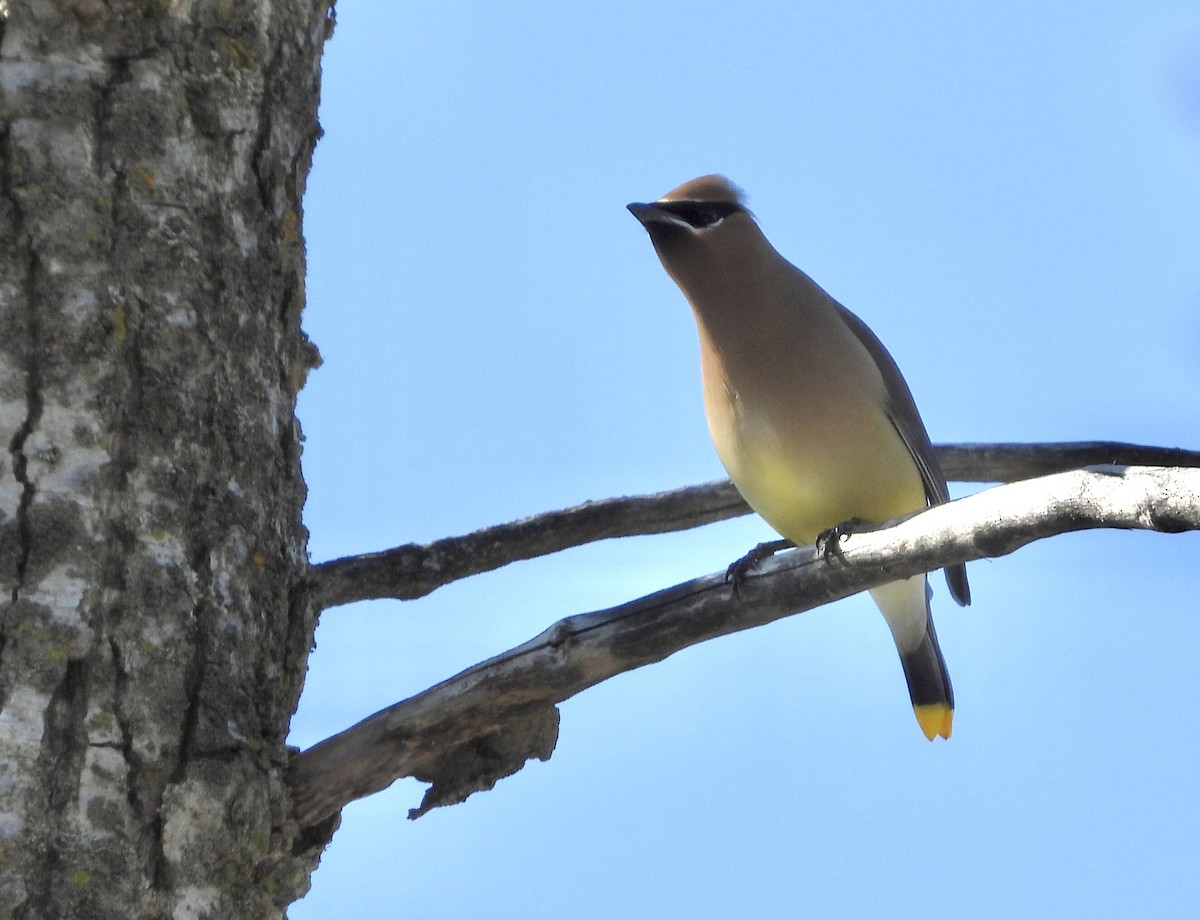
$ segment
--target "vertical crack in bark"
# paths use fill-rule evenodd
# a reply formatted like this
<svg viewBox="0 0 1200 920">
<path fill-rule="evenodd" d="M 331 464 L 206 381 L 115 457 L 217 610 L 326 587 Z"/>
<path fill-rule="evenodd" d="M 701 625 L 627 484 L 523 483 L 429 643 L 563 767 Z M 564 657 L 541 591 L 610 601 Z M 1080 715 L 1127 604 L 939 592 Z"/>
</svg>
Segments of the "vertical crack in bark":
<svg viewBox="0 0 1200 920">
<path fill-rule="evenodd" d="M 186 519 L 190 524 L 185 534 L 191 571 L 194 575 L 196 593 L 192 614 L 194 634 L 183 680 L 186 707 L 180 727 L 178 756 L 170 777 L 172 783 L 183 781 L 191 754 L 199 718 L 204 681 L 208 668 L 209 646 L 216 623 L 216 595 L 212 562 L 212 540 L 204 528 L 205 522 L 221 519 L 213 511 L 222 484 L 211 480 L 208 474 L 195 483 Z M 193 451 L 229 451 L 224 426 L 217 414 L 221 411 L 217 392 L 220 385 L 211 377 L 221 373 L 219 360 L 206 375 L 203 383 L 196 381 L 194 398 L 203 401 L 201 430 L 207 432 L 210 442 L 192 446 Z M 206 206 L 202 229 L 205 239 L 204 252 L 220 253 L 223 234 L 222 217 Z M 203 310 L 198 310 L 195 322 L 195 333 L 205 352 L 212 355 L 221 355 L 222 348 Z M 212 295 L 216 303 L 224 303 L 237 293 L 229 291 L 229 280 L 215 260 L 211 264 Z M 193 461 L 198 470 L 211 471 L 215 465 Z"/>
<path fill-rule="evenodd" d="M 117 174 L 110 199 L 113 203 L 112 214 L 115 223 L 117 209 L 117 195 L 126 187 L 123 164 L 111 162 L 110 148 L 112 143 L 112 132 L 109 126 L 113 118 L 115 94 L 132 80 L 132 57 L 118 56 L 107 60 L 108 77 L 100 87 L 96 107 L 96 125 L 94 151 L 94 158 L 98 168 L 112 167 Z M 115 264 L 112 238 L 110 237 L 109 265 Z"/>
<path fill-rule="evenodd" d="M 257 129 L 252 149 L 249 156 L 250 166 L 254 174 L 263 210 L 270 225 L 278 231 L 271 178 L 275 172 L 262 160 L 268 155 L 271 143 L 273 105 L 280 96 L 273 92 L 269 82 L 280 70 L 278 62 L 281 50 L 282 36 L 277 36 L 270 51 L 269 63 L 264 71 L 264 80 L 257 106 Z"/>
<path fill-rule="evenodd" d="M 26 232 L 24 210 L 12 186 L 12 167 L 11 132 L 6 124 L 0 136 L 0 193 L 8 202 L 13 214 L 14 236 L 18 250 L 24 249 L 24 270 L 22 284 L 25 342 L 21 352 L 25 361 L 25 389 L 26 411 L 22 423 L 8 444 L 14 478 L 21 484 L 22 491 L 17 510 L 17 527 L 19 542 L 14 583 L 10 600 L 14 604 L 19 600 L 32 548 L 32 535 L 30 511 L 36 492 L 36 485 L 29 476 L 27 455 L 24 450 L 25 444 L 39 422 L 43 409 L 41 362 L 43 341 L 41 315 L 38 306 L 39 261 Z"/>
<path fill-rule="evenodd" d="M 211 632 L 215 627 L 211 594 L 212 576 L 209 545 L 203 543 L 194 549 L 192 566 L 197 578 L 198 588 L 204 595 L 196 601 L 193 612 L 196 633 L 192 641 L 193 652 L 187 664 L 183 682 L 186 706 L 181 723 L 178 754 L 170 776 L 171 784 L 183 782 L 192 753 L 203 693 L 203 687 L 208 668 L 208 649 L 211 638 Z"/>
<path fill-rule="evenodd" d="M 26 417 L 9 443 L 13 475 L 23 488 L 17 511 L 17 528 L 19 539 L 19 549 L 16 561 L 15 581 L 11 593 L 11 603 L 16 604 L 23 588 L 27 568 L 32 549 L 32 530 L 30 522 L 30 510 L 36 491 L 36 484 L 28 477 L 28 459 L 24 451 L 24 445 L 39 421 L 43 407 L 42 402 L 38 361 L 38 332 L 31 329 L 30 336 L 32 340 L 26 377 Z M 35 309 L 29 311 L 31 315 L 28 320 L 31 326 L 38 323 Z"/>
<path fill-rule="evenodd" d="M 127 771 L 126 797 L 140 830 L 139 848 L 142 852 L 146 876 L 156 887 L 160 887 L 162 868 L 162 824 L 159 816 L 163 787 L 146 768 L 134 745 L 134 734 L 125 705 L 129 692 L 129 677 L 119 645 L 114 638 L 109 638 L 109 648 L 111 663 L 115 677 L 114 715 L 120 736 L 120 748 Z"/>
<path fill-rule="evenodd" d="M 219 605 L 212 560 L 213 544 L 205 523 L 221 518 L 214 510 L 220 484 L 202 477 L 194 486 L 188 510 L 184 518 L 189 524 L 184 534 L 188 549 L 188 564 L 194 576 L 195 594 L 191 616 L 192 632 L 189 643 L 190 653 L 181 680 L 184 709 L 179 724 L 179 732 L 175 759 L 166 778 L 166 785 L 177 785 L 183 783 L 196 750 L 196 738 L 204 701 L 205 682 L 210 668 L 210 648 L 217 625 Z M 220 411 L 214 385 L 210 380 L 207 391 L 198 397 L 206 402 L 199 430 L 209 433 L 214 442 L 194 445 L 193 450 L 228 450 L 221 433 L 225 430 L 216 414 Z M 220 350 L 203 312 L 199 310 L 196 320 L 196 335 L 205 342 L 210 354 L 219 354 Z M 158 825 L 156 842 L 160 867 L 165 870 L 170 866 L 162 850 L 163 808 L 157 808 Z M 227 295 L 227 281 L 214 266 L 215 288 L 214 295 L 218 302 L 224 302 Z M 204 385 L 197 383 L 197 391 Z"/>
<path fill-rule="evenodd" d="M 85 659 L 68 661 L 62 678 L 53 693 L 46 711 L 43 736 L 37 764 L 37 775 L 42 777 L 45 809 L 42 830 L 42 856 L 34 865 L 35 878 L 31 879 L 32 903 L 51 905 L 56 903 L 62 891 L 56 891 L 61 879 L 61 867 L 64 861 L 63 848 L 71 845 L 70 816 L 73 812 L 72 803 L 78 797 L 81 774 L 87 749 L 84 722 L 87 709 L 89 668 Z"/>
</svg>

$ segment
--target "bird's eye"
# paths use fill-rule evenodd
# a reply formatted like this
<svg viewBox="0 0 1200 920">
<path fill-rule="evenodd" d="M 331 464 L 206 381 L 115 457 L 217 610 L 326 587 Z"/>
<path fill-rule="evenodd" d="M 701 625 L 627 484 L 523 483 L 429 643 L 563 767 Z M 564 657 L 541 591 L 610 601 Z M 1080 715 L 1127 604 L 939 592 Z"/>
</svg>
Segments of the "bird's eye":
<svg viewBox="0 0 1200 920">
<path fill-rule="evenodd" d="M 658 203 L 660 207 L 669 211 L 688 223 L 692 228 L 701 229 L 715 226 L 732 213 L 742 208 L 737 202 L 717 202 L 685 200 Z"/>
</svg>

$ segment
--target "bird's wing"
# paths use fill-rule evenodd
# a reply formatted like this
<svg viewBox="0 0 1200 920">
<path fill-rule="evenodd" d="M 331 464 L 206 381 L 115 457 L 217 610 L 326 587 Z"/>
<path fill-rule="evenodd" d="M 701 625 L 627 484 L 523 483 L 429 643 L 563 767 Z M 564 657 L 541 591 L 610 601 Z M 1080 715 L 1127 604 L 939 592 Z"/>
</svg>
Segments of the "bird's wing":
<svg viewBox="0 0 1200 920">
<path fill-rule="evenodd" d="M 918 468 L 929 505 L 948 502 L 949 495 L 944 475 L 938 462 L 931 442 L 908 386 L 894 360 L 880 341 L 863 321 L 845 307 L 837 304 L 839 314 L 874 359 L 884 381 L 889 404 L 885 407 L 890 420 L 906 446 Z M 970 592 L 964 563 L 945 567 L 945 574 L 949 590 L 956 602 L 964 606 L 970 604 Z"/>
</svg>

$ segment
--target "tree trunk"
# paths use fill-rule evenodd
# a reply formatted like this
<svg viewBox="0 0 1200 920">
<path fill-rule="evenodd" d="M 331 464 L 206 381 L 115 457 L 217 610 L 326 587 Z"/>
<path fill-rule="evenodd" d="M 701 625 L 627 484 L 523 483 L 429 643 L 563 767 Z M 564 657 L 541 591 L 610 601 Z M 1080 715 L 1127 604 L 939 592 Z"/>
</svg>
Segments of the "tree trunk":
<svg viewBox="0 0 1200 920">
<path fill-rule="evenodd" d="M 295 396 L 316 356 L 299 329 L 305 269 L 300 203 L 315 141 L 320 54 L 329 26 L 326 0 L 21 0 L 0 4 L 0 424 L 5 448 L 0 454 L 0 917 L 277 917 L 301 894 L 331 825 L 300 837 L 289 818 L 284 737 L 301 688 L 316 619 L 303 589 L 306 545 Z"/>
</svg>

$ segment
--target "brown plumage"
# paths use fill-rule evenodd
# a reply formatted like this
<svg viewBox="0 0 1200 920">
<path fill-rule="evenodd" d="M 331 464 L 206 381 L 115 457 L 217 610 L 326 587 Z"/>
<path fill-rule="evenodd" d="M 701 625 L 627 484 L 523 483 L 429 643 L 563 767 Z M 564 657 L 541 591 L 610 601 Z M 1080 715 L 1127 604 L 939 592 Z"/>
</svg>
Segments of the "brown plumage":
<svg viewBox="0 0 1200 920">
<path fill-rule="evenodd" d="M 946 485 L 913 398 L 893 359 L 867 326 L 773 249 L 746 208 L 740 191 L 724 177 L 712 175 L 688 182 L 650 204 L 630 204 L 629 209 L 647 230 L 663 265 L 690 302 L 697 321 L 706 416 L 717 453 L 746 501 L 777 531 L 797 544 L 810 544 L 825 530 L 855 518 L 878 523 L 949 499 Z M 918 720 L 927 737 L 950 736 L 954 696 L 929 611 L 926 578 L 918 576 L 872 590 L 896 642 Z M 951 593 L 960 604 L 970 603 L 965 568 L 959 564 L 945 570 Z"/>
</svg>

